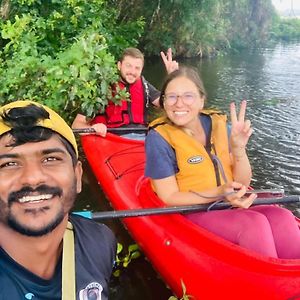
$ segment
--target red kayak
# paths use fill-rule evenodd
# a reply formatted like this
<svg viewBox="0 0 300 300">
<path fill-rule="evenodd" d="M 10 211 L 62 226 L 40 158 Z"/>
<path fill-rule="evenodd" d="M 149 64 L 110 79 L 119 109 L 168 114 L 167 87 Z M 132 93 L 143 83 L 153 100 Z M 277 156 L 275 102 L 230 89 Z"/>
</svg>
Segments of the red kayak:
<svg viewBox="0 0 300 300">
<path fill-rule="evenodd" d="M 262 256 L 231 243 L 195 225 L 180 214 L 170 214 L 166 215 L 126 218 L 122 220 L 130 233 L 159 274 L 176 295 L 182 296 L 182 281 L 186 287 L 188 294 L 199 300 L 233 299 L 244 300 L 292 300 L 300 299 L 300 260 L 291 260 L 270 258 Z M 152 191 L 148 180 L 143 177 L 145 157 L 143 141 L 135 141 L 123 138 L 109 133 L 106 138 L 93 135 L 82 136 L 82 142 L 83 148 L 89 163 L 99 183 L 115 210 L 121 210 L 160 207 L 165 206 Z"/>
</svg>

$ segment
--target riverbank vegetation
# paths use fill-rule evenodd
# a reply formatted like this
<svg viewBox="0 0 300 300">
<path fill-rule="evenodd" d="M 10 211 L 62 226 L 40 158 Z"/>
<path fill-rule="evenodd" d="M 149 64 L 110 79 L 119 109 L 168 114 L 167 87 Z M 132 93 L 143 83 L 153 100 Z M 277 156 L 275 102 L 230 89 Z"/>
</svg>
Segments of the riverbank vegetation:
<svg viewBox="0 0 300 300">
<path fill-rule="evenodd" d="M 276 15 L 272 23 L 272 27 L 270 33 L 271 38 L 276 41 L 280 40 L 287 41 L 296 40 L 300 40 L 300 19 L 298 18 L 280 18 L 280 17 Z"/>
<path fill-rule="evenodd" d="M 294 36 L 299 30 L 299 23 L 295 28 L 288 20 L 282 21 L 277 17 L 270 0 L 207 0 L 157 0 L 153 1 L 137 0 L 2 0 L 0 10 L 0 28 L 1 32 L 0 45 L 0 104 L 17 99 L 32 99 L 50 106 L 60 112 L 66 118 L 71 120 L 79 110 L 91 117 L 99 110 L 103 109 L 112 96 L 110 86 L 118 77 L 115 62 L 123 49 L 129 46 L 138 46 L 148 56 L 159 55 L 160 51 L 171 47 L 177 57 L 205 57 L 228 51 L 260 46 L 271 36 L 278 39 L 284 36 Z M 114 98 L 115 102 L 126 95 L 119 93 Z"/>
<path fill-rule="evenodd" d="M 220 50 L 260 45 L 266 39 L 271 22 L 272 16 L 275 12 L 270 0 L 242 0 L 238 1 L 228 0 L 214 0 L 206 1 L 192 0 L 188 1 L 182 0 L 175 0 L 171 1 L 165 0 L 150 1 L 142 0 L 110 0 L 113 6 L 118 2 L 119 12 L 119 22 L 124 23 L 142 15 L 145 21 L 145 30 L 140 42 L 147 55 L 157 55 L 161 49 L 165 49 L 170 46 L 174 49 L 176 55 L 184 57 L 198 56 L 202 57 L 214 55 Z"/>
<path fill-rule="evenodd" d="M 106 105 L 111 95 L 110 83 L 114 82 L 119 78 L 115 64 L 116 56 L 123 48 L 137 44 L 142 32 L 144 23 L 139 18 L 121 25 L 117 24 L 117 10 L 106 8 L 107 2 L 103 0 L 67 0 L 63 1 L 57 0 L 6 0 L 1 2 L 1 19 L 0 26 L 1 30 L 0 51 L 0 100 L 1 104 L 16 99 L 32 99 L 50 106 L 63 115 L 67 119 L 72 120 L 77 111 L 81 110 L 89 116 Z M 122 93 L 115 97 L 117 102 L 118 97 L 123 97 Z"/>
</svg>

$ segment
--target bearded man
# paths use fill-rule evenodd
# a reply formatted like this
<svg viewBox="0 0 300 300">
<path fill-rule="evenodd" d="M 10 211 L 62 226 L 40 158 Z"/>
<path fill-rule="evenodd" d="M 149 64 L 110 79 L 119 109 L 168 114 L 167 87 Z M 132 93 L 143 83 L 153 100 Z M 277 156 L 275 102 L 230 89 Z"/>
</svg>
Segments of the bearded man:
<svg viewBox="0 0 300 300">
<path fill-rule="evenodd" d="M 116 251 L 116 243 L 114 235 L 106 226 L 70 213 L 77 195 L 81 190 L 82 165 L 78 158 L 78 151 L 76 141 L 72 130 L 59 115 L 47 107 L 31 101 L 15 101 L 0 108 L 0 299 L 20 300 L 19 299 L 83 300 L 91 288 L 103 300 L 108 298 L 108 284 L 112 269 Z"/>
</svg>

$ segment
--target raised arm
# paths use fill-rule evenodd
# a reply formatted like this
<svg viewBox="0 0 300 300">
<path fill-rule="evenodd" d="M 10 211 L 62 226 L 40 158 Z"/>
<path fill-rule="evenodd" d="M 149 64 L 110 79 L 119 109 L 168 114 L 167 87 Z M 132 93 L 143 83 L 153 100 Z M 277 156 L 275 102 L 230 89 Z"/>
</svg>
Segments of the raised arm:
<svg viewBox="0 0 300 300">
<path fill-rule="evenodd" d="M 244 100 L 241 102 L 239 114 L 237 116 L 236 107 L 234 103 L 230 103 L 230 111 L 232 127 L 231 128 L 230 143 L 231 151 L 233 162 L 233 174 L 234 180 L 248 186 L 251 180 L 252 174 L 251 166 L 246 152 L 246 146 L 251 135 L 253 131 L 251 127 L 251 123 L 249 120 L 245 120 L 247 102 Z"/>
<path fill-rule="evenodd" d="M 162 59 L 164 63 L 167 73 L 169 74 L 178 69 L 179 67 L 179 65 L 177 61 L 173 60 L 172 55 L 172 49 L 170 48 L 168 48 L 166 55 L 162 50 L 160 53 Z"/>
</svg>

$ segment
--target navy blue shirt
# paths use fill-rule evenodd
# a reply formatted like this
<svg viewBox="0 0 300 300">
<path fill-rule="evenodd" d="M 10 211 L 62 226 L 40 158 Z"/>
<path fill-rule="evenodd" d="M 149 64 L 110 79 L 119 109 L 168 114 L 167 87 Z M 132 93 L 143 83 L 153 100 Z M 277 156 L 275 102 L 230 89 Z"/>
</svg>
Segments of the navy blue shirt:
<svg viewBox="0 0 300 300">
<path fill-rule="evenodd" d="M 74 227 L 76 271 L 76 300 L 99 299 L 94 295 L 101 295 L 101 300 L 108 300 L 108 284 L 112 270 L 116 252 L 116 240 L 109 228 L 102 224 L 98 224 L 92 221 L 79 216 L 70 216 L 70 220 Z M 49 280 L 42 279 L 24 268 L 16 262 L 0 247 L 0 300 L 24 300 L 28 299 L 37 300 L 61 300 L 61 279 L 62 273 L 61 269 L 62 263 L 61 259 L 59 260 L 53 277 Z M 88 298 L 88 296 L 93 294 L 94 298 Z"/>
</svg>

